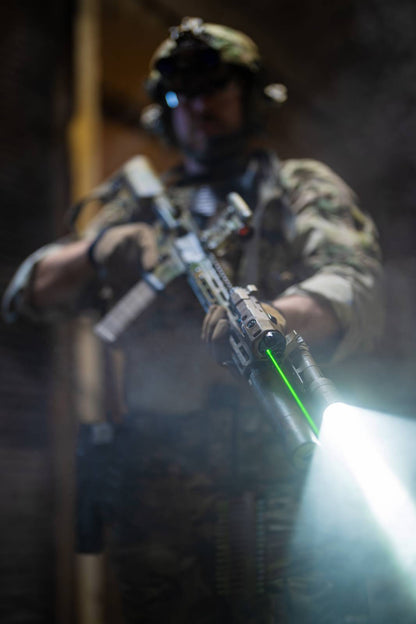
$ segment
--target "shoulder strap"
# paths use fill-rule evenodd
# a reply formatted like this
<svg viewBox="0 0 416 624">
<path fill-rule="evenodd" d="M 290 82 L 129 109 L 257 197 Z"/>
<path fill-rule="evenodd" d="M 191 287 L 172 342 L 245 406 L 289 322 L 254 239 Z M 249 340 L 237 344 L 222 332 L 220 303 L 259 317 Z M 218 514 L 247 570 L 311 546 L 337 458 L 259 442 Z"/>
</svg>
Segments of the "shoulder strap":
<svg viewBox="0 0 416 624">
<path fill-rule="evenodd" d="M 257 284 L 259 276 L 259 250 L 262 226 L 266 210 L 273 204 L 280 203 L 282 211 L 287 212 L 287 198 L 280 174 L 280 161 L 274 153 L 270 152 L 263 152 L 258 156 L 257 167 L 257 174 L 255 183 L 257 184 L 257 200 L 253 215 L 253 237 L 247 242 L 245 253 L 238 272 L 238 282 L 241 284 Z"/>
</svg>

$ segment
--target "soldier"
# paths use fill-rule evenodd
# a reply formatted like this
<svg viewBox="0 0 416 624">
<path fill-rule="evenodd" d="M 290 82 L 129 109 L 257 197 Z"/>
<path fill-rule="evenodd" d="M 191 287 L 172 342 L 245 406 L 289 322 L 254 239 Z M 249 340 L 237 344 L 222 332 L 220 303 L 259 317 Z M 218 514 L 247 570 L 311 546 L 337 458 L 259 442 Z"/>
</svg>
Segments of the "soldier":
<svg viewBox="0 0 416 624">
<path fill-rule="evenodd" d="M 337 605 L 330 571 L 314 570 L 310 550 L 289 548 L 302 484 L 245 386 L 216 364 L 203 341 L 210 343 L 216 358 L 222 360 L 227 324 L 222 308 L 213 308 L 205 319 L 184 278 L 178 277 L 119 340 L 124 354 L 126 415 L 115 434 L 104 497 L 98 501 L 108 527 L 108 547 L 118 572 L 127 622 L 292 622 L 325 622 L 339 624 L 343 616 Z M 146 121 L 177 146 L 184 158 L 181 166 L 167 173 L 164 180 L 172 202 L 188 213 L 200 232 L 215 221 L 230 191 L 238 192 L 254 211 L 253 236 L 248 240 L 235 234 L 220 258 L 233 284 L 257 283 L 262 301 L 271 308 L 281 330 L 297 329 L 323 358 L 334 361 L 360 349 L 372 349 L 380 330 L 380 255 L 374 223 L 360 208 L 350 188 L 324 164 L 310 160 L 279 161 L 274 152 L 263 148 L 261 138 L 269 105 L 286 99 L 284 85 L 268 85 L 256 44 L 241 32 L 194 18 L 186 18 L 159 47 L 151 61 L 147 89 L 155 104 Z M 159 261 L 154 219 L 149 201 L 139 201 L 125 182 L 125 167 L 90 196 L 103 204 L 100 212 L 81 235 L 74 230 L 67 238 L 34 253 L 19 270 L 3 299 L 5 319 L 51 320 L 90 309 L 102 309 L 103 291 L 116 299 Z"/>
</svg>

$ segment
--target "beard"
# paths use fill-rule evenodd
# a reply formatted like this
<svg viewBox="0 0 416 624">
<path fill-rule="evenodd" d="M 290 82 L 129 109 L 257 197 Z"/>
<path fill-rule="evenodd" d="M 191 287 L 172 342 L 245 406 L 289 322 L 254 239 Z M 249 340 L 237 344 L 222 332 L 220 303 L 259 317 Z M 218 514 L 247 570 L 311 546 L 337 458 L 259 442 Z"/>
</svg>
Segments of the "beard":
<svg viewBox="0 0 416 624">
<path fill-rule="evenodd" d="M 224 135 L 210 136 L 204 136 L 200 141 L 184 142 L 179 143 L 179 147 L 185 155 L 209 171 L 215 171 L 225 169 L 234 169 L 245 160 L 249 145 L 250 134 L 245 128 L 238 131 Z"/>
</svg>

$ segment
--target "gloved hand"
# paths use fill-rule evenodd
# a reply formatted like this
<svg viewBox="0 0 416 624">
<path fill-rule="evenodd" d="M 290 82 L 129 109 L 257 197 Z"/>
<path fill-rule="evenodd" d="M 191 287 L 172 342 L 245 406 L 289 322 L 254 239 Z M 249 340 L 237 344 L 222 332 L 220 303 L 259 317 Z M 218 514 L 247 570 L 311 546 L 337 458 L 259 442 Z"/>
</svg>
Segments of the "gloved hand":
<svg viewBox="0 0 416 624">
<path fill-rule="evenodd" d="M 103 280 L 118 291 L 122 291 L 133 285 L 140 277 L 143 272 L 151 270 L 156 264 L 159 256 L 155 234 L 153 229 L 150 225 L 143 223 L 130 223 L 112 227 L 99 234 L 89 247 L 89 256 L 92 263 L 102 272 Z"/>
<path fill-rule="evenodd" d="M 212 305 L 209 309 L 204 319 L 202 329 L 201 337 L 203 342 L 207 343 L 214 358 L 218 363 L 225 363 L 231 359 L 231 352 L 229 344 L 230 326 L 226 309 L 222 306 L 218 305 Z M 286 321 L 283 315 L 275 308 L 271 304 L 261 302 L 261 304 L 265 312 L 270 316 L 275 329 L 279 331 L 284 335 L 286 334 Z"/>
</svg>

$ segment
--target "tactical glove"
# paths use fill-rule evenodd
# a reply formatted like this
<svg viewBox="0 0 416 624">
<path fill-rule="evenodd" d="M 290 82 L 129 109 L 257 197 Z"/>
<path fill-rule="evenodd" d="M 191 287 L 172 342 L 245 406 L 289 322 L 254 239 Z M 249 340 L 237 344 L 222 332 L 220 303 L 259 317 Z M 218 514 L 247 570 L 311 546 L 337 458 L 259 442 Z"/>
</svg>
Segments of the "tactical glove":
<svg viewBox="0 0 416 624">
<path fill-rule="evenodd" d="M 89 248 L 89 259 L 98 270 L 103 280 L 118 291 L 122 291 L 131 286 L 138 280 L 143 272 L 150 271 L 156 264 L 159 256 L 154 230 L 150 225 L 143 223 L 130 223 L 112 227 L 99 234 Z"/>
<path fill-rule="evenodd" d="M 229 343 L 230 327 L 227 311 L 223 306 L 218 305 L 214 305 L 209 308 L 203 322 L 201 338 L 204 342 L 208 344 L 213 357 L 219 363 L 228 362 L 231 358 L 231 352 Z M 280 331 L 284 336 L 286 333 L 286 321 L 283 315 L 275 308 L 271 304 L 261 302 L 261 304 L 266 313 L 269 315 L 276 330 Z"/>
</svg>

